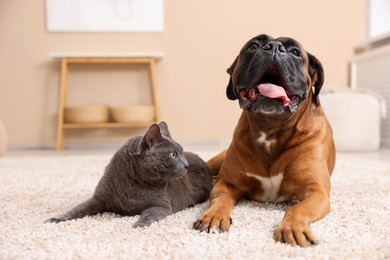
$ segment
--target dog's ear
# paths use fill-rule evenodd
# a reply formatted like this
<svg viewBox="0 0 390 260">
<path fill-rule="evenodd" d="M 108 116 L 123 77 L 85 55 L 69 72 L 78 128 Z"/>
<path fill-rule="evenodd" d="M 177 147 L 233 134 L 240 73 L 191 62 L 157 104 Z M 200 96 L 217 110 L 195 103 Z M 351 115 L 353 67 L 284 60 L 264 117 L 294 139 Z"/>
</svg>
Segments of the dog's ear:
<svg viewBox="0 0 390 260">
<path fill-rule="evenodd" d="M 237 95 L 235 93 L 234 86 L 233 88 L 232 75 L 233 71 L 237 63 L 238 57 L 234 60 L 234 61 L 232 65 L 227 69 L 227 73 L 230 75 L 229 82 L 226 89 L 226 94 L 228 98 L 228 99 L 232 100 L 236 100 L 237 99 Z"/>
<path fill-rule="evenodd" d="M 320 105 L 319 94 L 324 82 L 324 72 L 323 67 L 319 60 L 314 56 L 309 53 L 306 54 L 308 54 L 309 64 L 309 74 L 311 78 L 312 84 L 314 87 L 314 95 L 313 97 L 317 105 Z"/>
</svg>

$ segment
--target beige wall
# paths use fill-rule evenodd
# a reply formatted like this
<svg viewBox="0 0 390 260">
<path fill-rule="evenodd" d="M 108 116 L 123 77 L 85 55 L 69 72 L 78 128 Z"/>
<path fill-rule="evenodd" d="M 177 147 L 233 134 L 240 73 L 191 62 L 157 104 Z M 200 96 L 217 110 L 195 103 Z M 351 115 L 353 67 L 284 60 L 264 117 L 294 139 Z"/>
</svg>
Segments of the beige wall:
<svg viewBox="0 0 390 260">
<path fill-rule="evenodd" d="M 348 81 L 348 63 L 353 54 L 353 48 L 361 42 L 365 34 L 365 0 L 325 1 L 301 0 L 293 1 L 283 0 L 273 1 L 257 0 L 235 1 L 218 0 L 210 1 L 181 1 L 165 0 L 165 31 L 161 33 L 47 33 L 45 27 L 45 0 L 1 0 L 0 5 L 0 116 L 8 132 L 10 146 L 53 146 L 55 141 L 55 122 L 57 106 L 59 63 L 48 56 L 50 52 L 162 52 L 166 55 L 157 65 L 158 88 L 162 119 L 168 122 L 174 137 L 179 140 L 196 141 L 229 140 L 240 112 L 238 104 L 225 98 L 225 89 L 228 78 L 226 71 L 241 47 L 249 38 L 264 32 L 272 36 L 290 36 L 296 38 L 312 53 L 322 61 L 326 75 L 326 84 L 346 85 Z M 147 83 L 142 77 L 146 72 L 141 68 L 138 74 L 103 67 L 97 69 L 99 76 L 90 68 L 75 68 L 71 81 L 73 85 L 71 90 L 72 104 L 102 102 L 123 104 L 128 100 L 122 98 L 129 94 L 129 102 L 136 94 L 144 101 L 144 95 L 139 92 Z M 110 130 L 76 131 L 68 134 L 68 144 L 83 144 L 94 141 L 118 142 L 135 132 L 128 129 L 119 131 Z M 131 93 L 125 86 L 128 82 L 132 85 Z M 87 87 L 92 88 L 93 95 L 88 95 Z"/>
</svg>

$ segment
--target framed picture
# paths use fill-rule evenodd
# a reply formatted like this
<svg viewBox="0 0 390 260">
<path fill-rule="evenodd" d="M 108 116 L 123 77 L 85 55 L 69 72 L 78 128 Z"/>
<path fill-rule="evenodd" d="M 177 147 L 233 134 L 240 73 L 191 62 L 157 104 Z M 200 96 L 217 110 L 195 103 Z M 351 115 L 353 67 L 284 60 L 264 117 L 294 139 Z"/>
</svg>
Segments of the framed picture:
<svg viewBox="0 0 390 260">
<path fill-rule="evenodd" d="M 164 29 L 164 8 L 163 0 L 46 0 L 46 22 L 48 32 L 162 32 Z"/>
</svg>

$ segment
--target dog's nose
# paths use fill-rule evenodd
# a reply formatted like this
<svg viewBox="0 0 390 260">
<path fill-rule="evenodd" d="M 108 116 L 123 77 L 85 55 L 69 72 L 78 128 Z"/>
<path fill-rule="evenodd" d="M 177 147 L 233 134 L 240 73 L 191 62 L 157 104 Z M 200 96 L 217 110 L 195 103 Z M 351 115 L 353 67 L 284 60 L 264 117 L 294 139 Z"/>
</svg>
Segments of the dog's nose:
<svg viewBox="0 0 390 260">
<path fill-rule="evenodd" d="M 263 50 L 269 52 L 276 54 L 276 53 L 281 54 L 285 53 L 286 51 L 286 50 L 282 44 L 280 42 L 276 41 L 271 41 L 263 47 Z"/>
</svg>

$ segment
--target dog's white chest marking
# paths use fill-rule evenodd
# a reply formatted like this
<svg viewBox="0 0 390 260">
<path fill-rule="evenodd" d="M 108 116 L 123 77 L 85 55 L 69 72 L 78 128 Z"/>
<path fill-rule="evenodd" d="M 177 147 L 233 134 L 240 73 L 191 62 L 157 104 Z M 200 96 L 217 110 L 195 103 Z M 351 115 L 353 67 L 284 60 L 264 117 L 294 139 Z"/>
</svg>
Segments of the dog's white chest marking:
<svg viewBox="0 0 390 260">
<path fill-rule="evenodd" d="M 269 140 L 267 140 L 267 136 L 266 133 L 262 132 L 260 132 L 260 136 L 257 140 L 262 146 L 263 144 L 267 152 L 269 152 L 271 147 L 275 142 L 276 141 L 275 139 Z"/>
<path fill-rule="evenodd" d="M 280 188 L 283 178 L 283 172 L 278 173 L 280 174 L 270 177 L 271 178 L 266 177 L 262 177 L 254 174 L 248 173 L 245 174 L 249 177 L 250 177 L 254 178 L 260 182 L 263 192 L 262 194 L 256 195 L 252 198 L 258 201 L 267 202 L 279 202 L 284 201 L 284 200 L 283 196 L 278 197 L 278 192 Z"/>
</svg>

